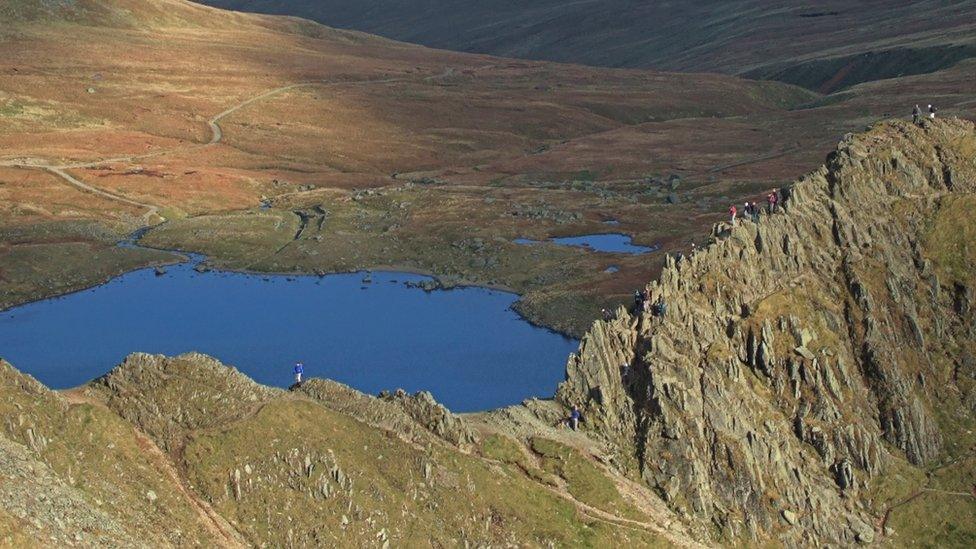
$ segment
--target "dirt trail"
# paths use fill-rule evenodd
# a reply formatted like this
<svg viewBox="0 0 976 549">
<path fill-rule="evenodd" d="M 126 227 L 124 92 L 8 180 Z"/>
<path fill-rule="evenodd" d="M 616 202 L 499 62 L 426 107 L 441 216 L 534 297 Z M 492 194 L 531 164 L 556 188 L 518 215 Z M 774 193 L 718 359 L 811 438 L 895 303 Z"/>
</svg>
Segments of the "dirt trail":
<svg viewBox="0 0 976 549">
<path fill-rule="evenodd" d="M 707 547 L 694 540 L 684 531 L 683 527 L 675 528 L 675 521 L 668 518 L 666 512 L 652 506 L 645 489 L 600 465 L 588 453 L 573 445 L 586 459 L 593 462 L 614 482 L 622 496 L 633 503 L 654 522 L 647 522 L 626 518 L 592 506 L 579 500 L 570 493 L 564 480 L 557 477 L 557 486 L 538 483 L 554 494 L 574 505 L 579 513 L 591 519 L 596 520 L 615 526 L 649 531 L 664 538 L 679 547 Z M 541 469 L 541 459 L 519 440 L 520 450 Z M 489 458 L 478 456 L 483 461 L 502 464 Z"/>
<path fill-rule="evenodd" d="M 43 169 L 61 178 L 77 188 L 123 203 L 147 209 L 143 217 L 147 224 L 150 218 L 158 213 L 158 209 L 155 205 L 139 202 L 89 185 L 81 181 L 68 173 L 62 168 L 51 166 L 43 167 Z"/>
<path fill-rule="evenodd" d="M 564 479 L 553 477 L 557 484 L 553 486 L 537 481 L 538 485 L 573 505 L 582 516 L 615 526 L 647 531 L 660 536 L 679 547 L 707 547 L 692 538 L 682 523 L 674 518 L 665 507 L 653 505 L 656 498 L 647 488 L 611 470 L 593 457 L 592 448 L 593 440 L 575 431 L 565 432 L 554 429 L 535 430 L 524 424 L 514 432 L 507 426 L 494 425 L 483 419 L 477 422 L 477 429 L 483 434 L 499 434 L 513 439 L 524 456 L 538 469 L 542 470 L 542 459 L 526 443 L 524 438 L 535 434 L 551 438 L 574 449 L 597 466 L 616 486 L 622 497 L 634 504 L 651 522 L 631 519 L 594 507 L 578 499 L 570 493 Z M 487 463 L 504 466 L 505 463 L 480 455 L 476 452 L 465 452 L 469 455 Z M 451 446 L 444 441 L 444 446 Z"/>
<path fill-rule="evenodd" d="M 74 187 L 112 200 L 146 209 L 143 219 L 145 225 L 149 225 L 153 216 L 158 214 L 158 206 L 136 201 L 114 193 L 91 186 L 71 175 L 65 170 L 74 169 L 87 169 L 115 163 L 128 163 L 178 152 L 186 152 L 218 144 L 223 141 L 223 131 L 219 124 L 221 120 L 250 105 L 290 90 L 306 87 L 317 86 L 366 85 L 389 83 L 413 80 L 405 78 L 387 78 L 381 79 L 354 81 L 312 81 L 291 84 L 270 90 L 245 100 L 210 118 L 207 123 L 211 133 L 210 140 L 206 143 L 184 146 L 137 155 L 125 156 L 78 163 L 54 164 L 38 158 L 11 159 L 0 161 L 0 167 L 43 170 L 55 175 Z M 427 77 L 428 80 L 450 75 L 449 69 L 442 74 Z"/>
<path fill-rule="evenodd" d="M 221 547 L 234 548 L 241 548 L 250 546 L 242 535 L 206 502 L 187 486 L 182 476 L 169 458 L 155 443 L 149 436 L 135 426 L 130 424 L 137 442 L 143 454 L 153 462 L 160 473 L 168 477 L 195 510 L 202 524 L 212 536 L 214 541 Z M 84 394 L 84 389 L 72 389 L 60 393 L 70 404 L 87 404 L 107 409 L 105 404 Z"/>
<path fill-rule="evenodd" d="M 933 488 L 931 486 L 936 474 L 940 471 L 956 464 L 976 454 L 976 446 L 967 452 L 964 452 L 955 458 L 927 472 L 925 483 L 911 494 L 899 501 L 888 506 L 883 512 L 877 528 L 881 536 L 885 536 L 885 532 L 887 525 L 892 513 L 897 509 L 912 502 L 926 493 L 938 493 L 946 495 L 951 495 L 976 498 L 976 486 L 973 493 L 969 493 L 949 491 Z"/>
</svg>

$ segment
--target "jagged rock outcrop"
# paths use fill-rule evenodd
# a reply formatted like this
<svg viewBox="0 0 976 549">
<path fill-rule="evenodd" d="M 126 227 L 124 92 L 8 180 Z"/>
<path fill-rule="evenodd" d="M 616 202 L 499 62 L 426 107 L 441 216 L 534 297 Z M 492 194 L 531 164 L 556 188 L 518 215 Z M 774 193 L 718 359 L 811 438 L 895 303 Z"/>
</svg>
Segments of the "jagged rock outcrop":
<svg viewBox="0 0 976 549">
<path fill-rule="evenodd" d="M 430 392 L 420 392 L 411 396 L 400 390 L 393 393 L 385 393 L 379 398 L 364 394 L 338 382 L 316 378 L 303 383 L 299 390 L 333 410 L 347 414 L 371 425 L 395 432 L 405 439 L 420 443 L 427 443 L 431 435 L 456 446 L 463 446 L 475 442 L 475 435 L 465 420 L 435 401 Z"/>
<path fill-rule="evenodd" d="M 150 435 L 165 450 L 172 451 L 179 447 L 184 433 L 190 430 L 220 425 L 252 413 L 265 401 L 282 391 L 258 384 L 235 369 L 224 365 L 212 357 L 197 353 L 190 353 L 174 357 L 134 353 L 105 375 L 92 382 L 87 390 L 93 392 L 114 411 Z M 178 378 L 180 383 L 174 383 L 172 378 Z"/>
<path fill-rule="evenodd" d="M 570 361 L 557 397 L 564 405 L 583 405 L 590 429 L 636 457 L 643 478 L 678 512 L 694 518 L 701 535 L 714 539 L 777 540 L 790 544 L 870 542 L 875 537 L 873 516 L 862 494 L 897 459 L 920 467 L 941 456 L 948 429 L 937 412 L 940 405 L 968 394 L 959 378 L 960 350 L 972 344 L 971 281 L 941 279 L 930 236 L 932 220 L 959 194 L 976 191 L 976 132 L 970 121 L 942 120 L 919 127 L 899 122 L 882 123 L 863 134 L 847 136 L 823 167 L 783 190 L 783 211 L 732 227 L 719 223 L 711 243 L 688 258 L 670 258 L 660 277 L 648 287 L 652 300 L 663 299 L 668 305 L 667 317 L 633 316 L 622 310 L 612 322 L 597 322 Z"/>
<path fill-rule="evenodd" d="M 410 395 L 400 389 L 393 393 L 382 396 L 383 400 L 396 404 L 409 416 L 417 422 L 441 438 L 455 445 L 469 444 L 475 441 L 475 436 L 464 420 L 452 413 L 436 401 L 431 393 L 423 391 Z"/>
</svg>

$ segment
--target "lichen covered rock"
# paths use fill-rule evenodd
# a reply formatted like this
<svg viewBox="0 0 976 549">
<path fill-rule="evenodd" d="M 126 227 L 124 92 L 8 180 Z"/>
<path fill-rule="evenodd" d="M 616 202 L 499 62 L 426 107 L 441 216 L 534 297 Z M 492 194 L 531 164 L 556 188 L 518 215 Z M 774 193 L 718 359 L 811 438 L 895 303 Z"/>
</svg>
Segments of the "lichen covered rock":
<svg viewBox="0 0 976 549">
<path fill-rule="evenodd" d="M 702 536 L 724 539 L 776 539 L 793 544 L 871 542 L 873 517 L 863 493 L 897 459 L 922 467 L 941 456 L 946 435 L 935 411 L 946 398 L 959 398 L 951 377 L 956 361 L 943 359 L 946 350 L 964 347 L 973 337 L 957 292 L 938 280 L 925 239 L 931 221 L 954 195 L 976 191 L 976 132 L 971 122 L 952 120 L 917 126 L 897 122 L 881 124 L 862 135 L 848 136 L 820 169 L 784 189 L 782 212 L 732 226 L 717 225 L 712 242 L 688 258 L 670 258 L 659 279 L 647 286 L 652 300 L 664 299 L 668 306 L 666 318 L 621 314 L 616 321 L 596 323 L 569 364 L 567 377 L 556 397 L 566 406 L 581 405 L 589 419 L 588 429 L 636 457 L 642 477 L 675 511 L 695 518 Z M 620 363 L 629 363 L 628 375 L 620 375 Z"/>
</svg>

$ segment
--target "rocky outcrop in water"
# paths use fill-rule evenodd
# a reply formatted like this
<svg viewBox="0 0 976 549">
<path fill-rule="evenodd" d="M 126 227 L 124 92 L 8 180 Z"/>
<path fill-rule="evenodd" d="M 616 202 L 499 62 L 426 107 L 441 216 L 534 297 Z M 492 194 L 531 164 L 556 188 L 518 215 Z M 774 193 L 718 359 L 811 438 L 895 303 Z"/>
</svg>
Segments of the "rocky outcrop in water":
<svg viewBox="0 0 976 549">
<path fill-rule="evenodd" d="M 771 537 L 790 544 L 871 542 L 877 518 L 867 504 L 872 483 L 898 462 L 921 467 L 940 458 L 954 425 L 939 408 L 950 406 L 972 417 L 974 408 L 958 405 L 972 392 L 958 381 L 958 370 L 973 339 L 972 280 L 963 275 L 949 278 L 932 224 L 953 207 L 954 196 L 976 191 L 976 133 L 971 122 L 952 120 L 925 124 L 923 128 L 897 122 L 881 124 L 864 134 L 846 137 L 822 168 L 783 190 L 783 211 L 735 226 L 717 225 L 712 243 L 688 258 L 669 260 L 659 279 L 648 286 L 652 300 L 663 299 L 668 305 L 667 317 L 632 316 L 621 309 L 616 320 L 596 323 L 569 364 L 557 397 L 565 405 L 583 405 L 591 431 L 636 457 L 642 477 L 676 512 L 693 518 L 703 538 L 756 541 Z"/>
</svg>

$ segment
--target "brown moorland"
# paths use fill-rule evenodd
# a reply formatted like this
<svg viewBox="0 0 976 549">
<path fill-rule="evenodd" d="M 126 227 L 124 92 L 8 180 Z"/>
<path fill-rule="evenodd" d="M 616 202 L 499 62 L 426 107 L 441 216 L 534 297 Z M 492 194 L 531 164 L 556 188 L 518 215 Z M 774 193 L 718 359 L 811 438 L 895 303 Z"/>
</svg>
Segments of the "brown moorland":
<svg viewBox="0 0 976 549">
<path fill-rule="evenodd" d="M 443 52 L 288 18 L 231 13 L 176 0 L 17 1 L 0 8 L 0 257 L 0 307 L 80 288 L 135 266 L 174 260 L 166 254 L 114 249 L 114 241 L 144 224 L 153 226 L 142 242 L 155 247 L 204 252 L 219 267 L 280 272 L 324 272 L 393 267 L 435 274 L 446 285 L 470 283 L 510 288 L 523 295 L 519 310 L 534 321 L 579 335 L 602 306 L 618 304 L 659 270 L 666 252 L 681 251 L 733 203 L 756 197 L 818 164 L 839 136 L 931 98 L 948 114 L 974 115 L 973 63 L 922 76 L 865 84 L 825 97 L 794 86 L 718 75 L 604 69 Z M 662 252 L 641 256 L 605 254 L 550 245 L 523 247 L 512 240 L 609 231 L 629 233 L 640 244 L 664 246 Z"/>
</svg>

